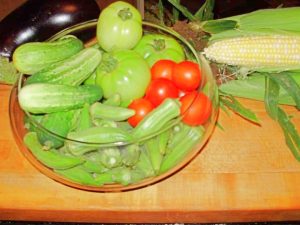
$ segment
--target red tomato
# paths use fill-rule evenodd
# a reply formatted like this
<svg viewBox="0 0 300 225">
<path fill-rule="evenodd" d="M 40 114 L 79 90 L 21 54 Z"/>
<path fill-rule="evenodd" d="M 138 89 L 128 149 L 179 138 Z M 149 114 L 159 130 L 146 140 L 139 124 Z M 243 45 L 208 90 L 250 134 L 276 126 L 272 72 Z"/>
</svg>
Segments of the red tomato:
<svg viewBox="0 0 300 225">
<path fill-rule="evenodd" d="M 179 95 L 179 91 L 176 87 L 173 82 L 165 78 L 157 78 L 159 79 L 152 80 L 146 92 L 146 97 L 154 106 L 158 106 L 165 98 L 177 98 Z"/>
<path fill-rule="evenodd" d="M 143 98 L 141 99 L 137 99 L 132 102 L 128 107 L 130 109 L 132 109 L 136 111 L 135 115 L 129 118 L 128 121 L 129 124 L 134 127 L 154 108 L 153 104 L 148 100 Z"/>
<path fill-rule="evenodd" d="M 181 114 L 183 117 L 182 121 L 187 124 L 193 126 L 201 125 L 201 124 L 205 123 L 211 114 L 212 108 L 212 104 L 209 98 L 203 93 L 199 93 L 195 91 L 188 93 L 180 98 L 181 106 Z"/>
<path fill-rule="evenodd" d="M 182 61 L 174 66 L 172 78 L 172 80 L 176 86 L 180 89 L 184 91 L 192 91 L 198 88 L 200 84 L 202 76 L 201 77 L 201 72 L 198 64 L 190 61 Z"/>
<path fill-rule="evenodd" d="M 157 61 L 151 68 L 151 73 L 152 79 L 165 78 L 171 80 L 172 78 L 173 69 L 176 63 L 174 61 L 166 59 L 164 59 Z"/>
</svg>

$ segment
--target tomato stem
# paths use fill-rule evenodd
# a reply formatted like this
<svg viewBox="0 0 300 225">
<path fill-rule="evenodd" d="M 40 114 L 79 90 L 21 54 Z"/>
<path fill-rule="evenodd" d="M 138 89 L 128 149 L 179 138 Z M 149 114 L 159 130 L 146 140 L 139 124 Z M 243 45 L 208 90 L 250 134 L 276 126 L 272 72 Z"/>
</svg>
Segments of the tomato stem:
<svg viewBox="0 0 300 225">
<path fill-rule="evenodd" d="M 110 73 L 112 71 L 116 68 L 118 64 L 118 60 L 108 54 L 104 54 L 103 57 L 101 65 L 98 67 L 101 67 L 101 70 L 105 71 L 106 73 Z"/>
<path fill-rule="evenodd" d="M 132 16 L 132 13 L 129 8 L 125 8 L 123 9 L 118 12 L 118 16 L 124 21 L 132 18 L 133 14 Z"/>
<path fill-rule="evenodd" d="M 156 39 L 152 42 L 154 42 L 153 47 L 156 51 L 160 51 L 164 49 L 165 49 L 166 45 L 165 47 L 165 40 L 163 39 Z"/>
</svg>

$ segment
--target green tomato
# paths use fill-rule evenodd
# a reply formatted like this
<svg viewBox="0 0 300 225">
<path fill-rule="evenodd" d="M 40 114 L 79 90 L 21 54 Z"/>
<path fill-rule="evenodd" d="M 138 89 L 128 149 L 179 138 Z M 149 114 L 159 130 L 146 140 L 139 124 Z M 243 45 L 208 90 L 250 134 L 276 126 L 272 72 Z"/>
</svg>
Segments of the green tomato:
<svg viewBox="0 0 300 225">
<path fill-rule="evenodd" d="M 142 19 L 141 15 L 138 10 L 128 3 L 120 1 L 112 3 L 101 12 L 97 24 L 97 39 L 101 48 L 108 52 L 121 49 L 132 49 L 138 42 L 142 36 Z"/>
<path fill-rule="evenodd" d="M 177 62 L 183 61 L 185 58 L 185 54 L 183 48 L 174 38 L 167 36 L 159 34 L 147 34 L 143 36 L 134 49 L 136 51 L 140 53 L 146 60 L 150 66 L 150 67 L 157 61 L 163 59 L 168 59 Z"/>
<path fill-rule="evenodd" d="M 146 61 L 136 52 L 132 50 L 118 50 L 111 53 L 107 53 L 103 55 L 103 58 L 101 63 L 98 67 L 96 71 L 96 84 L 102 88 L 104 97 L 107 99 L 115 94 L 119 94 L 121 98 L 121 106 L 127 107 L 134 99 L 140 98 L 144 95 L 151 78 L 150 69 Z"/>
</svg>

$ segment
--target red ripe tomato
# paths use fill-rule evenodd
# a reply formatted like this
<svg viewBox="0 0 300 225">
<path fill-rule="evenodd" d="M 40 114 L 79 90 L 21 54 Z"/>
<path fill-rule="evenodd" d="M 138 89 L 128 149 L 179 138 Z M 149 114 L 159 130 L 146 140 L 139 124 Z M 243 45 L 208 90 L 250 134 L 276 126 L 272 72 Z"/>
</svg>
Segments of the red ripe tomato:
<svg viewBox="0 0 300 225">
<path fill-rule="evenodd" d="M 157 61 L 151 68 L 151 72 L 152 80 L 160 78 L 165 78 L 171 80 L 172 78 L 173 69 L 176 63 L 174 61 L 166 59 L 164 59 Z"/>
<path fill-rule="evenodd" d="M 173 71 L 172 80 L 176 86 L 180 89 L 184 91 L 192 91 L 198 88 L 200 84 L 202 76 L 201 77 L 201 72 L 198 64 L 190 61 L 183 61 L 175 65 Z"/>
<path fill-rule="evenodd" d="M 143 98 L 141 99 L 137 99 L 132 102 L 128 107 L 130 109 L 132 109 L 136 111 L 135 115 L 129 118 L 128 121 L 129 124 L 134 127 L 154 108 L 153 104 L 148 100 Z"/>
<path fill-rule="evenodd" d="M 177 98 L 179 95 L 179 91 L 176 87 L 173 82 L 165 78 L 157 78 L 159 79 L 152 80 L 146 92 L 146 97 L 154 106 L 158 106 L 164 99 L 169 98 Z"/>
<path fill-rule="evenodd" d="M 182 121 L 187 124 L 193 126 L 195 126 L 200 125 L 205 123 L 211 114 L 212 108 L 212 104 L 209 98 L 203 93 L 199 93 L 195 91 L 188 93 L 180 98 L 181 106 L 181 114 L 183 117 Z"/>
</svg>

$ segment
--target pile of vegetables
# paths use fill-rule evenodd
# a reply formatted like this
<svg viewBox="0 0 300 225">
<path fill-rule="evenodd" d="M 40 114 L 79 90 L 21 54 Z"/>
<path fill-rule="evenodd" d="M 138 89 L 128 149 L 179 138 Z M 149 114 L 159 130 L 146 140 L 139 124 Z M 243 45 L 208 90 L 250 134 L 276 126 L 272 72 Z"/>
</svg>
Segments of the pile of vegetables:
<svg viewBox="0 0 300 225">
<path fill-rule="evenodd" d="M 177 165 L 202 142 L 208 124 L 214 125 L 210 119 L 213 114 L 214 103 L 205 92 L 205 83 L 199 65 L 186 55 L 183 46 L 173 37 L 162 34 L 144 32 L 140 13 L 130 4 L 123 2 L 114 2 L 101 12 L 97 24 L 97 44 L 86 47 L 80 39 L 73 35 L 65 35 L 52 42 L 31 42 L 20 45 L 13 53 L 13 63 L 24 79 L 18 94 L 19 104 L 26 113 L 25 125 L 28 130 L 24 138 L 25 145 L 39 161 L 67 179 L 83 185 L 98 186 L 106 184 L 119 184 L 126 185 L 163 174 Z"/>
<path fill-rule="evenodd" d="M 193 14 L 177 0 L 169 0 L 168 2 L 172 4 L 174 8 L 176 18 L 173 24 L 175 29 L 180 13 L 189 20 L 184 23 L 193 34 L 189 36 L 194 38 L 190 40 L 196 46 L 205 46 L 199 49 L 199 54 L 204 55 L 218 71 L 217 79 L 219 83 L 220 105 L 226 112 L 228 108 L 255 123 L 259 125 L 259 120 L 253 112 L 240 104 L 235 97 L 240 97 L 264 101 L 265 105 L 266 111 L 273 120 L 277 121 L 283 132 L 287 145 L 296 159 L 300 162 L 300 136 L 292 121 L 293 115 L 288 115 L 281 106 L 282 104 L 295 106 L 299 111 L 300 107 L 300 39 L 299 35 L 300 27 L 300 7 L 296 7 L 263 9 L 240 15 L 217 19 L 213 18 L 214 0 L 207 0 L 195 14 Z M 158 5 L 160 21 L 164 23 L 163 11 L 165 11 L 161 0 Z"/>
</svg>

